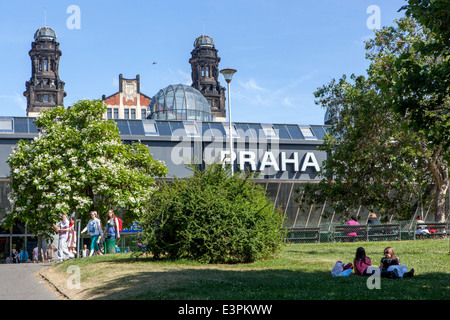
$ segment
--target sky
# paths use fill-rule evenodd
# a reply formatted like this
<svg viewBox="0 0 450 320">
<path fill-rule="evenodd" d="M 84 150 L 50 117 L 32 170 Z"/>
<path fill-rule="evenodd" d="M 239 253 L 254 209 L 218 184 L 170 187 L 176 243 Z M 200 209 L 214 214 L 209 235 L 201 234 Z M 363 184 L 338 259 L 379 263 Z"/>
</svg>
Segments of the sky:
<svg viewBox="0 0 450 320">
<path fill-rule="evenodd" d="M 195 39 L 202 34 L 212 36 L 221 59 L 219 69 L 230 67 L 238 70 L 230 83 L 232 122 L 243 122 L 323 125 L 325 110 L 315 103 L 314 93 L 318 88 L 343 75 L 365 75 L 369 64 L 365 57 L 364 42 L 372 37 L 377 28 L 394 25 L 393 20 L 404 16 L 404 11 L 397 12 L 407 2 L 403 0 L 215 0 L 134 0 L 126 1 L 30 0 L 12 1 L 0 0 L 0 60 L 2 64 L 0 80 L 0 116 L 26 116 L 25 82 L 31 78 L 31 61 L 28 54 L 34 34 L 39 27 L 46 26 L 55 29 L 62 54 L 59 67 L 61 80 L 65 82 L 66 96 L 63 103 L 67 107 L 81 99 L 96 99 L 119 92 L 119 73 L 130 80 L 140 74 L 140 92 L 152 97 L 161 89 L 173 84 L 191 85 L 191 68 L 189 61 Z M 221 74 L 218 79 L 222 86 L 228 87 Z"/>
</svg>

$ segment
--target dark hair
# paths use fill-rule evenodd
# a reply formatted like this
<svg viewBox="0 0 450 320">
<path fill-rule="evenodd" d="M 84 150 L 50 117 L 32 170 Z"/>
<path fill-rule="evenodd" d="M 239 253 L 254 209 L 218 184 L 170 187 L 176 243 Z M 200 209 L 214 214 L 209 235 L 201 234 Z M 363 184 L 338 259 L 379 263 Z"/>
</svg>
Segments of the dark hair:
<svg viewBox="0 0 450 320">
<path fill-rule="evenodd" d="M 356 216 L 352 215 L 351 218 L 351 220 L 357 221 L 358 219 Z"/>
<path fill-rule="evenodd" d="M 359 259 L 364 262 L 365 262 L 366 258 L 366 256 L 365 249 L 362 247 L 358 247 L 356 251 L 355 260 L 355 261 Z"/>
</svg>

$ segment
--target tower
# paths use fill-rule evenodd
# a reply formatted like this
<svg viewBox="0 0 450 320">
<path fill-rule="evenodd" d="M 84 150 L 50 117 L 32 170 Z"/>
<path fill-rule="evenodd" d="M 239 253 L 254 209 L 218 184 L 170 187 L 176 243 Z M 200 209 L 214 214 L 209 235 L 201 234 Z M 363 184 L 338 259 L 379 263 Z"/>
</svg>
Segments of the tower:
<svg viewBox="0 0 450 320">
<path fill-rule="evenodd" d="M 195 40 L 194 45 L 194 49 L 191 53 L 192 58 L 188 61 L 191 65 L 192 71 L 191 75 L 192 79 L 192 87 L 200 91 L 207 100 L 210 106 L 212 115 L 216 118 L 217 121 L 225 121 L 226 116 L 225 107 L 225 88 L 221 86 L 218 80 L 219 74 L 219 67 L 220 57 L 218 57 L 218 50 L 215 48 L 213 39 L 206 35 L 202 35 Z"/>
<path fill-rule="evenodd" d="M 30 80 L 26 82 L 26 90 L 23 95 L 27 98 L 27 116 L 34 117 L 38 115 L 41 111 L 55 107 L 63 104 L 63 100 L 66 95 L 64 88 L 65 83 L 59 79 L 59 60 L 62 53 L 59 49 L 59 43 L 56 41 L 57 37 L 55 31 L 48 27 L 41 27 L 36 32 L 29 53 L 32 63 L 32 74 Z"/>
</svg>

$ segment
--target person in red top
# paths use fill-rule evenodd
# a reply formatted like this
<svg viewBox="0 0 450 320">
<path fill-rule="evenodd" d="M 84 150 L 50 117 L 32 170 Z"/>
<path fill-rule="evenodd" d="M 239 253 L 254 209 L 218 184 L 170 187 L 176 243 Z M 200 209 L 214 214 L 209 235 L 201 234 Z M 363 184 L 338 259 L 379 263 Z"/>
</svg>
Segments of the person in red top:
<svg viewBox="0 0 450 320">
<path fill-rule="evenodd" d="M 370 274 L 367 273 L 367 268 L 372 265 L 371 264 L 371 260 L 370 258 L 366 256 L 365 249 L 362 247 L 358 247 L 356 251 L 354 262 L 353 261 L 354 271 L 355 275 L 365 276 Z"/>
</svg>

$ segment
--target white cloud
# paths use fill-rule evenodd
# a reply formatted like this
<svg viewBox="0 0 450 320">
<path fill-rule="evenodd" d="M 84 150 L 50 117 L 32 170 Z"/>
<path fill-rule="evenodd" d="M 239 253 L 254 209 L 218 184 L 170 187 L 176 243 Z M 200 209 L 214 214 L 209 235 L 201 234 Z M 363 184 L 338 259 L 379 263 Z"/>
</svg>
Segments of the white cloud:
<svg viewBox="0 0 450 320">
<path fill-rule="evenodd" d="M 239 81 L 238 80 L 239 85 L 241 85 L 244 89 L 254 91 L 252 90 L 260 91 L 264 91 L 264 89 L 258 85 L 254 79 L 252 78 L 250 78 L 247 82 Z"/>
</svg>

